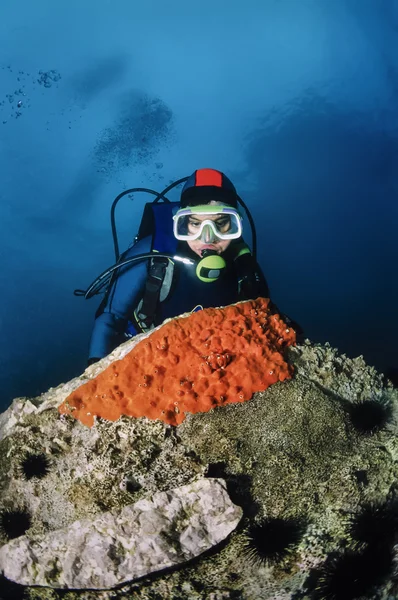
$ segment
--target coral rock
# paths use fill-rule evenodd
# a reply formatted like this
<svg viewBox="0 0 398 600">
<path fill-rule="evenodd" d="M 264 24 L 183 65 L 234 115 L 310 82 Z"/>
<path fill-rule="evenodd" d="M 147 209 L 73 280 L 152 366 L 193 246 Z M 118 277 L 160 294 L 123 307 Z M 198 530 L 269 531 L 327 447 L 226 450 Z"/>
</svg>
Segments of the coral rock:
<svg viewBox="0 0 398 600">
<path fill-rule="evenodd" d="M 33 541 L 24 535 L 0 548 L 0 570 L 8 579 L 24 585 L 35 585 L 73 589 L 106 589 L 156 571 L 181 564 L 201 554 L 226 538 L 236 527 L 242 516 L 242 509 L 231 502 L 222 479 L 201 479 L 190 484 L 165 492 L 158 492 L 148 499 L 143 499 L 118 511 L 105 513 L 93 520 L 86 519 L 74 522 L 69 528 L 52 532 Z"/>
<path fill-rule="evenodd" d="M 279 315 L 270 313 L 268 299 L 260 298 L 219 309 L 206 309 L 186 317 L 173 319 L 139 343 L 121 360 L 114 362 L 94 379 L 83 385 L 70 394 L 59 408 L 60 414 L 70 414 L 86 425 L 93 426 L 95 416 L 110 420 L 116 420 L 122 415 L 159 419 L 171 425 L 179 425 L 185 418 L 186 413 L 207 412 L 217 406 L 249 400 L 255 392 L 262 391 L 277 382 L 292 378 L 293 367 L 286 362 L 282 350 L 296 342 L 295 330 L 288 328 Z"/>
</svg>

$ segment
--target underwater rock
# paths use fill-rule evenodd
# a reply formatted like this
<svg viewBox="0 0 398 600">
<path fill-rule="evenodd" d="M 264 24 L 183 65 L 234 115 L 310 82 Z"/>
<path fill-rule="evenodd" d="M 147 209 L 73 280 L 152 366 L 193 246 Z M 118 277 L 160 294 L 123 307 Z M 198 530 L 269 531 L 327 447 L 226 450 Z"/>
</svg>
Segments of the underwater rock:
<svg viewBox="0 0 398 600">
<path fill-rule="evenodd" d="M 59 408 L 71 394 L 119 363 L 140 344 L 163 336 L 170 319 L 150 333 L 139 335 L 116 348 L 110 355 L 88 368 L 82 375 L 27 402 L 28 410 L 0 416 L 0 520 L 0 545 L 2 552 L 25 539 L 27 545 L 70 529 L 76 521 L 94 522 L 109 513 L 118 515 L 125 508 L 203 479 L 224 479 L 230 500 L 244 510 L 242 519 L 226 540 L 194 559 L 123 584 L 109 591 L 67 592 L 68 600 L 161 599 L 169 600 L 215 598 L 247 600 L 316 597 L 320 586 L 328 598 L 341 586 L 341 570 L 347 562 L 333 558 L 356 555 L 359 550 L 367 557 L 392 555 L 391 544 L 398 540 L 398 530 L 379 544 L 361 541 L 360 548 L 351 524 L 353 516 L 371 532 L 379 525 L 373 514 L 366 513 L 366 507 L 398 501 L 398 391 L 360 358 L 349 359 L 333 348 L 306 340 L 304 344 L 279 349 L 281 364 L 290 377 L 280 379 L 241 401 L 206 408 L 206 412 L 188 410 L 182 422 L 175 426 L 153 415 L 116 417 L 113 421 L 97 414 L 90 428 L 72 415 L 59 413 Z M 391 563 L 370 578 L 365 576 L 357 585 L 372 597 L 395 597 L 396 577 Z M 251 385 L 269 365 L 260 352 L 239 371 L 242 385 Z M 219 324 L 231 310 L 213 309 L 214 324 L 208 327 L 210 346 L 219 343 Z M 64 591 L 28 587 L 27 597 L 60 600 Z M 256 337 L 252 331 L 259 315 L 245 315 L 245 344 Z M 29 514 L 24 531 L 10 526 L 10 515 Z M 222 380 L 229 364 L 209 361 Z M 172 336 L 168 352 L 186 358 Z M 238 337 L 231 342 L 235 356 L 240 352 L 242 340 Z M 172 553 L 174 537 L 168 536 L 163 540 Z M 202 330 L 198 327 L 193 343 L 201 344 Z M 179 369 L 170 368 L 169 377 L 181 378 Z M 184 315 L 186 325 L 195 323 L 194 315 Z M 187 365 L 185 376 L 197 376 Z M 301 525 L 293 533 L 289 523 Z M 379 414 L 378 423 L 367 423 Z"/>
<path fill-rule="evenodd" d="M 5 412 L 0 414 L 0 440 L 8 435 L 16 424 L 24 417 L 36 411 L 36 407 L 30 400 L 23 398 L 16 398 Z"/>
<path fill-rule="evenodd" d="M 143 499 L 116 512 L 107 512 L 92 520 L 75 521 L 68 529 L 55 531 L 32 540 L 25 536 L 19 537 L 0 548 L 0 571 L 10 580 L 23 585 L 36 585 L 72 589 L 108 589 L 159 570 L 169 568 L 190 560 L 206 551 L 226 538 L 235 528 L 242 516 L 242 509 L 231 502 L 222 479 L 201 479 L 188 485 L 165 492 L 158 492 L 150 498 Z"/>
</svg>

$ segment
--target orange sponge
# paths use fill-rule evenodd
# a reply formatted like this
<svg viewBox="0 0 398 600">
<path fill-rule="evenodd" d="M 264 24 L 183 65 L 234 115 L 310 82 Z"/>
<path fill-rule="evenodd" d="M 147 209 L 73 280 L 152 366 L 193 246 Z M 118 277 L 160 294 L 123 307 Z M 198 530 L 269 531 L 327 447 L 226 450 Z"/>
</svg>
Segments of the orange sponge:
<svg viewBox="0 0 398 600">
<path fill-rule="evenodd" d="M 249 400 L 255 392 L 264 390 L 275 382 L 291 378 L 293 368 L 285 362 L 282 353 L 283 348 L 296 342 L 295 330 L 288 328 L 279 315 L 270 313 L 268 307 L 269 299 L 259 298 L 220 309 L 209 308 L 169 322 L 136 345 L 124 358 L 113 363 L 95 378 L 75 390 L 59 407 L 60 414 L 69 414 L 89 426 L 94 425 L 94 415 L 113 421 L 124 415 L 159 419 L 169 424 L 178 425 L 185 419 L 185 413 L 206 412 L 217 406 Z"/>
</svg>

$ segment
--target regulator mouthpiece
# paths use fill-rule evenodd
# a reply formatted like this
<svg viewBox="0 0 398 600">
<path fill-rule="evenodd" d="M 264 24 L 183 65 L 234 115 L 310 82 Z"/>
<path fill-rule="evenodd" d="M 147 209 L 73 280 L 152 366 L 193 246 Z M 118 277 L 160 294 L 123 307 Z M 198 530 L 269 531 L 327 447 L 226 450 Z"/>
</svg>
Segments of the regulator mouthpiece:
<svg viewBox="0 0 398 600">
<path fill-rule="evenodd" d="M 196 275 L 201 281 L 210 283 L 216 281 L 222 274 L 226 267 L 226 261 L 214 250 L 208 249 L 202 250 L 202 258 L 199 262 L 196 269 Z"/>
</svg>

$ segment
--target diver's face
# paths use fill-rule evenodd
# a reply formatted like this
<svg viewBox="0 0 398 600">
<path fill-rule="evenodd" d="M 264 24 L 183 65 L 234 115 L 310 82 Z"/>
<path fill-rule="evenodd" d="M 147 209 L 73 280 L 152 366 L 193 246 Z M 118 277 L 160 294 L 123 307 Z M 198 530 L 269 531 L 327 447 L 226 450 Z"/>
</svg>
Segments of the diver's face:
<svg viewBox="0 0 398 600">
<path fill-rule="evenodd" d="M 231 242 L 231 240 L 222 240 L 213 236 L 207 241 L 206 239 L 187 240 L 186 244 L 187 243 L 191 250 L 201 257 L 203 250 L 208 249 L 213 250 L 217 252 L 217 254 L 222 254 L 227 249 Z M 219 215 L 195 215 L 195 221 L 211 220 L 215 221 L 219 219 Z M 223 204 L 220 202 L 212 201 L 206 204 L 213 206 Z"/>
</svg>

